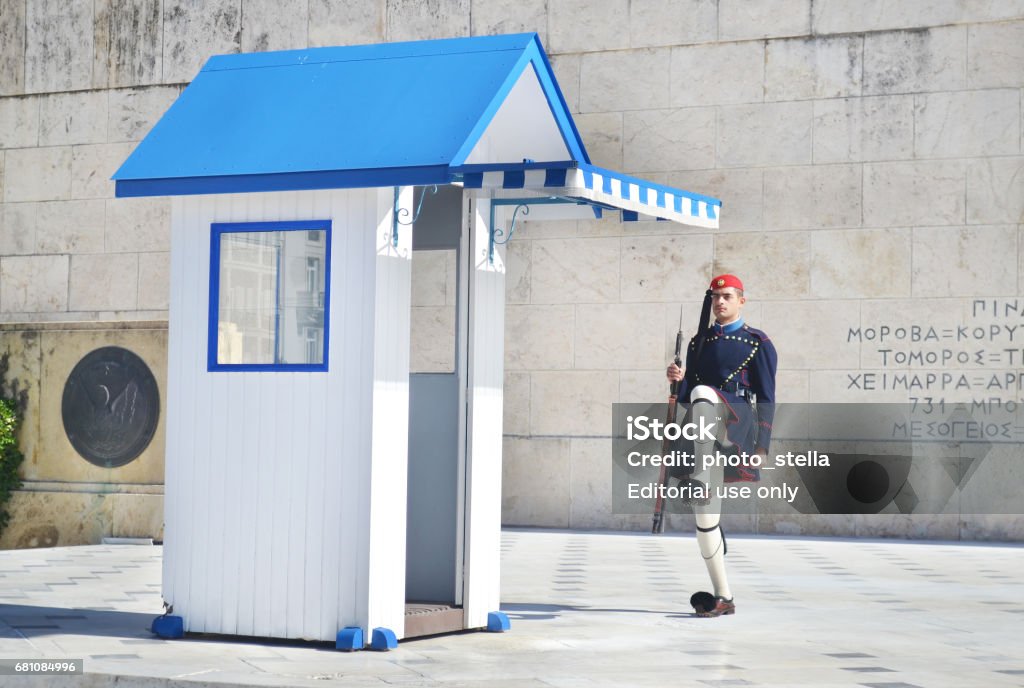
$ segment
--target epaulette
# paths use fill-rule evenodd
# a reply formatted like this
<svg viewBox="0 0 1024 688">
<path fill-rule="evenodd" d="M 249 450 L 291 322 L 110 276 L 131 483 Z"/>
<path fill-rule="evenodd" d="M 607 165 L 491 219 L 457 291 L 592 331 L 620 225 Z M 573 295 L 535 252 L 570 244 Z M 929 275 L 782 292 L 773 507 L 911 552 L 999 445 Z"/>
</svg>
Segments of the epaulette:
<svg viewBox="0 0 1024 688">
<path fill-rule="evenodd" d="M 748 325 L 744 324 L 742 329 L 750 335 L 756 338 L 761 341 L 769 341 L 770 339 L 766 333 L 758 329 L 751 327 Z"/>
</svg>

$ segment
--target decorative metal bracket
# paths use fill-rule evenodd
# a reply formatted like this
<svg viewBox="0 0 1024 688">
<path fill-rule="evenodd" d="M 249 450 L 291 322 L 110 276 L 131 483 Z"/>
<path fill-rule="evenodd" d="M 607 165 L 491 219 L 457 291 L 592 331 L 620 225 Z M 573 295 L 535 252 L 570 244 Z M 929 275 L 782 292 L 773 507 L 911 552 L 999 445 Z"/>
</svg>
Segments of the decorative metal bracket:
<svg viewBox="0 0 1024 688">
<path fill-rule="evenodd" d="M 405 221 L 398 218 L 403 217 L 407 217 L 411 212 L 407 209 L 399 207 L 400 187 L 394 187 L 393 223 L 392 240 L 392 246 L 397 247 L 399 242 L 398 235 L 398 226 L 401 225 L 409 226 L 414 224 L 418 219 L 422 210 L 423 203 L 428 191 L 433 194 L 437 194 L 438 190 L 438 185 L 434 184 L 432 188 L 424 187 L 418 204 L 411 220 Z"/>
<path fill-rule="evenodd" d="M 494 265 L 494 245 L 504 245 L 510 241 L 516 228 L 517 216 L 521 210 L 523 215 L 529 215 L 529 205 L 547 205 L 564 204 L 589 205 L 585 202 L 569 198 L 555 197 L 532 197 L 528 198 L 496 198 L 490 200 L 488 263 Z M 495 209 L 500 206 L 515 206 L 508 234 L 506 237 L 503 228 L 495 228 Z"/>
<path fill-rule="evenodd" d="M 524 203 L 519 203 L 514 210 L 508 234 L 504 239 L 498 238 L 505 235 L 504 229 L 495 227 L 494 224 L 494 210 L 492 204 L 491 215 L 491 223 L 489 235 L 489 239 L 488 260 L 489 264 L 493 264 L 494 245 L 505 245 L 510 241 L 515 231 L 517 218 L 520 211 L 525 215 L 529 214 L 529 206 Z"/>
</svg>

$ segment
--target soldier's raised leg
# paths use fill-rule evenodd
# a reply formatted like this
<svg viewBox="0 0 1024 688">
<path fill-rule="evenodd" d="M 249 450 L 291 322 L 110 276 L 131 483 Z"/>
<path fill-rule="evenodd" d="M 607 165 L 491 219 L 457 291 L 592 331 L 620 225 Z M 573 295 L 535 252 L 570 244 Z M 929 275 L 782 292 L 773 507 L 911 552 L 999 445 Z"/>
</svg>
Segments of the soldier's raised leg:
<svg viewBox="0 0 1024 688">
<path fill-rule="evenodd" d="M 715 457 L 721 441 L 725 437 L 724 428 L 717 428 L 722 423 L 716 423 L 717 440 L 700 440 L 695 442 L 696 468 L 693 478 L 707 486 L 708 499 L 694 504 L 696 527 L 696 538 L 713 587 L 713 593 L 697 592 L 691 598 L 691 604 L 699 616 L 710 617 L 733 614 L 735 609 L 725 567 L 726 541 L 720 524 L 722 501 L 718 494 L 718 488 L 724 484 L 724 469 L 719 461 L 704 461 L 704 456 Z M 691 394 L 693 420 L 699 423 L 702 417 L 707 425 L 713 423 L 722 415 L 717 408 L 718 396 L 710 387 L 698 386 Z"/>
</svg>

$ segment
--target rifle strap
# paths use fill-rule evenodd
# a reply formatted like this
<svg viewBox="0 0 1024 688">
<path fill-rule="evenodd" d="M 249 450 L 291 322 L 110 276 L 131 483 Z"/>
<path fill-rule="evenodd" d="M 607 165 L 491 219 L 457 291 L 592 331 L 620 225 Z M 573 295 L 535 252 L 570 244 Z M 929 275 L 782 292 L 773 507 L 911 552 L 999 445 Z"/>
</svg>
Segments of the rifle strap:
<svg viewBox="0 0 1024 688">
<path fill-rule="evenodd" d="M 694 362 L 699 361 L 703 347 L 709 324 L 712 302 L 712 290 L 708 289 L 705 294 L 696 335 L 695 353 Z"/>
</svg>

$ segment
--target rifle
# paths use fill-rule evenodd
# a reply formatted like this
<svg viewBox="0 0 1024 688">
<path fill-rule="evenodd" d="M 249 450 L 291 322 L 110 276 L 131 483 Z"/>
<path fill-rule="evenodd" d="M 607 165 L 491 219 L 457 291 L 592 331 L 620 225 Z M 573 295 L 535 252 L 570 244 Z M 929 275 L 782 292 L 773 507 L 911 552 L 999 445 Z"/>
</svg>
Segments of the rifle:
<svg viewBox="0 0 1024 688">
<path fill-rule="evenodd" d="M 664 508 L 665 504 L 664 493 L 667 487 L 669 472 L 668 468 L 663 461 L 659 476 L 659 488 L 656 498 L 652 524 L 652 534 L 661 534 L 664 529 Z M 678 382 L 674 381 L 670 385 L 670 393 L 667 413 L 666 426 L 676 423 L 677 396 Z M 682 306 L 680 312 L 680 321 L 675 344 L 674 362 L 677 367 L 682 367 L 681 353 L 683 336 L 682 325 Z M 672 442 L 667 436 L 663 439 L 662 452 L 663 456 L 670 454 L 672 450 Z"/>
</svg>

